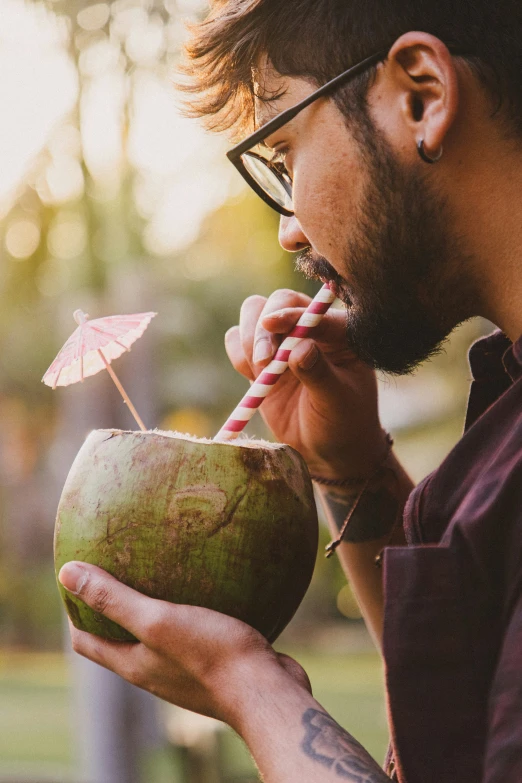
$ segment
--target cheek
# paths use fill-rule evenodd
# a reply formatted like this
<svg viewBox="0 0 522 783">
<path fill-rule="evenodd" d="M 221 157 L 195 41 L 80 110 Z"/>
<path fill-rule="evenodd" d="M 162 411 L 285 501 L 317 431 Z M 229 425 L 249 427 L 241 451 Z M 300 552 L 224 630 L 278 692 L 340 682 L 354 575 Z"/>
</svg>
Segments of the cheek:
<svg viewBox="0 0 522 783">
<path fill-rule="evenodd" d="M 314 250 L 324 256 L 332 257 L 332 251 L 339 246 L 339 240 L 349 232 L 355 224 L 360 191 L 361 173 L 354 157 L 345 153 L 327 152 L 323 150 L 322 158 L 315 156 L 309 161 L 304 160 L 298 169 L 294 171 L 294 182 L 293 193 L 295 213 L 304 232 L 310 241 Z"/>
</svg>

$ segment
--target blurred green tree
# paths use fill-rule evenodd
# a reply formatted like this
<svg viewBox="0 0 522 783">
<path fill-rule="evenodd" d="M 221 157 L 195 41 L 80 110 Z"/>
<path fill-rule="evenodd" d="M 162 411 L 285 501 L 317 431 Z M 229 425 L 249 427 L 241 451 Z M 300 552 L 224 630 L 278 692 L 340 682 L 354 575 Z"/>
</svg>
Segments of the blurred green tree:
<svg viewBox="0 0 522 783">
<path fill-rule="evenodd" d="M 0 239 L 3 257 L 0 272 L 0 403 L 3 425 L 0 435 L 0 474 L 2 518 L 0 601 L 4 616 L 3 641 L 56 645 L 59 635 L 57 602 L 45 621 L 34 622 L 30 591 L 22 587 L 28 564 L 46 580 L 52 595 L 51 538 L 55 504 L 64 476 L 85 431 L 92 426 L 134 426 L 105 378 L 88 379 L 84 387 L 53 392 L 39 383 L 44 371 L 74 326 L 70 313 L 79 306 L 94 317 L 115 312 L 155 309 L 160 314 L 129 356 L 120 358 L 118 368 L 146 422 L 153 426 L 183 429 L 199 435 L 213 435 L 244 391 L 247 383 L 230 368 L 223 347 L 224 332 L 237 321 L 241 301 L 253 292 L 265 295 L 284 285 L 313 293 L 317 286 L 295 275 L 290 257 L 278 247 L 276 216 L 253 195 L 244 191 L 239 177 L 224 157 L 226 142 L 206 134 L 196 122 L 182 118 L 171 82 L 179 58 L 186 20 L 199 18 L 206 6 L 199 0 L 121 0 L 93 3 L 80 0 L 26 3 L 9 0 L 3 24 L 9 35 L 0 38 L 0 62 L 11 63 L 12 95 L 26 96 L 33 104 L 13 107 L 11 147 L 0 138 L 0 168 L 6 175 L 0 184 Z M 433 361 L 414 378 L 382 382 L 383 418 L 398 436 L 398 449 L 419 475 L 431 468 L 459 435 L 468 372 L 461 351 L 479 329 L 474 323 L 456 335 L 447 354 Z M 317 584 L 331 584 L 328 612 L 335 616 L 341 574 L 330 560 Z M 248 427 L 250 434 L 268 436 L 258 416 Z M 35 106 L 40 113 L 22 134 L 20 117 L 31 117 Z"/>
</svg>

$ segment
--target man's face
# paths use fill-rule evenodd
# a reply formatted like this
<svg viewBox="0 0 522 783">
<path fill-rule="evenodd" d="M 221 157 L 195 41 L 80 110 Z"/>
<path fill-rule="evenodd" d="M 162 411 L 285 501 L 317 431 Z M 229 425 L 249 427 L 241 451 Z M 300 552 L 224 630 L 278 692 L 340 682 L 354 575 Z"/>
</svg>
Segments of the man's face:
<svg viewBox="0 0 522 783">
<path fill-rule="evenodd" d="M 473 314 L 463 272 L 466 260 L 444 199 L 428 185 L 423 163 L 404 164 L 367 116 L 348 121 L 333 101 L 324 99 L 315 103 L 266 140 L 270 146 L 286 152 L 286 165 L 293 179 L 294 218 L 282 218 L 282 245 L 292 251 L 308 246 L 298 259 L 297 267 L 307 275 L 333 281 L 340 297 L 347 306 L 347 331 L 349 341 L 361 358 L 378 369 L 397 374 L 407 373 L 439 349 L 442 342 L 457 324 Z M 305 80 L 286 78 L 283 83 L 289 90 L 270 107 L 275 112 L 281 111 L 309 93 L 311 88 Z M 281 88 L 281 76 L 277 87 L 272 74 L 272 82 L 263 86 L 274 91 Z"/>
</svg>

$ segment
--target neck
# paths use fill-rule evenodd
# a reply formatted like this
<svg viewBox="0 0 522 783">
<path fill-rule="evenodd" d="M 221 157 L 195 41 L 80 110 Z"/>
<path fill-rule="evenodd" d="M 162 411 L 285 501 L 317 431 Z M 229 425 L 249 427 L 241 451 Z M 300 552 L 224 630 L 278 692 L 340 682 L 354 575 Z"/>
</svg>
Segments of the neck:
<svg viewBox="0 0 522 783">
<path fill-rule="evenodd" d="M 459 190 L 462 197 L 457 207 L 460 218 L 459 225 L 466 227 L 460 233 L 469 252 L 471 271 L 478 304 L 477 314 L 487 318 L 501 328 L 513 342 L 522 335 L 522 201 L 521 197 L 522 175 L 522 144 L 515 145 L 503 140 L 502 152 L 491 150 L 488 157 L 482 152 L 476 163 L 459 180 Z"/>
</svg>

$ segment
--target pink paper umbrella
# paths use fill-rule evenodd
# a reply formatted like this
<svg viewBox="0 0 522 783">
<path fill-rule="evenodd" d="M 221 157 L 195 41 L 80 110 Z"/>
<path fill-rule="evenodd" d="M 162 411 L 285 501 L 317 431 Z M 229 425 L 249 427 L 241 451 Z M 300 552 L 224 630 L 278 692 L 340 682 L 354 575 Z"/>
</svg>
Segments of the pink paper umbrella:
<svg viewBox="0 0 522 783">
<path fill-rule="evenodd" d="M 123 353 L 130 350 L 131 345 L 142 335 L 156 313 L 152 312 L 127 315 L 118 315 L 101 318 L 89 321 L 89 316 L 77 309 L 72 315 L 79 326 L 66 342 L 43 377 L 43 382 L 54 389 L 58 386 L 65 386 L 76 383 L 106 368 L 141 430 L 146 431 L 144 424 L 110 364 Z"/>
</svg>

